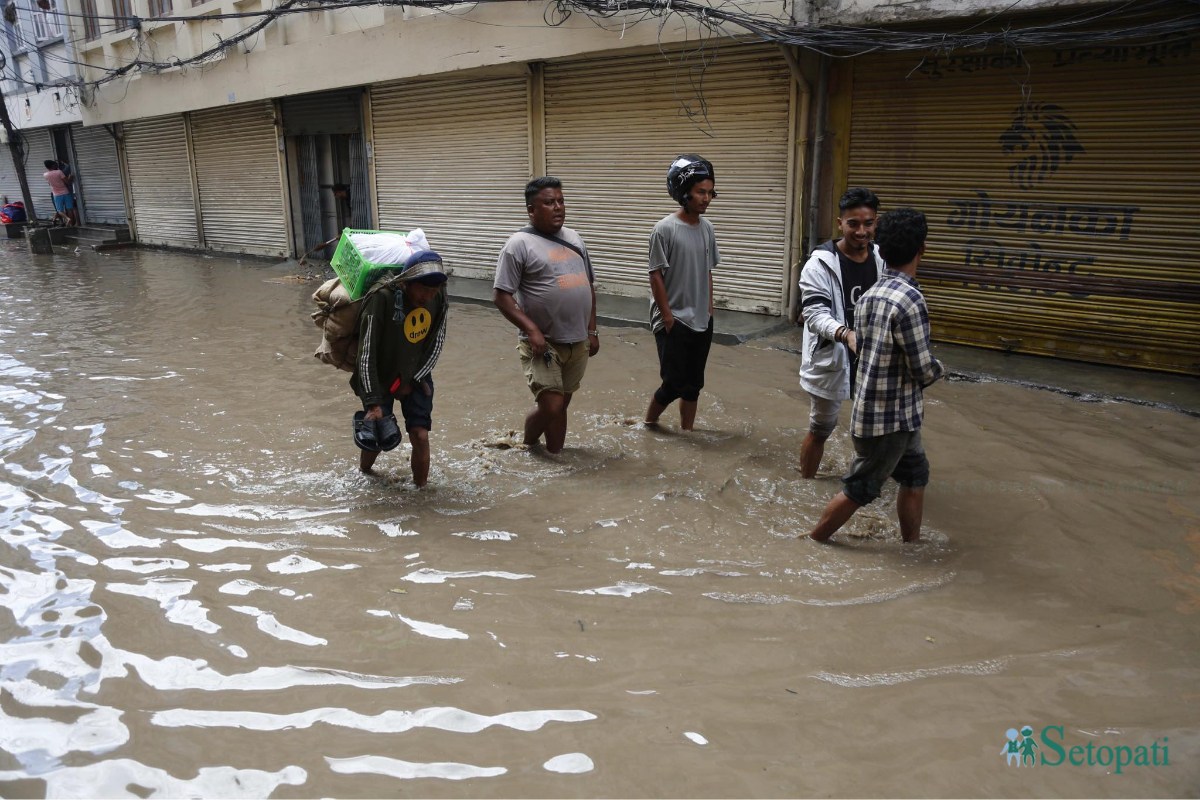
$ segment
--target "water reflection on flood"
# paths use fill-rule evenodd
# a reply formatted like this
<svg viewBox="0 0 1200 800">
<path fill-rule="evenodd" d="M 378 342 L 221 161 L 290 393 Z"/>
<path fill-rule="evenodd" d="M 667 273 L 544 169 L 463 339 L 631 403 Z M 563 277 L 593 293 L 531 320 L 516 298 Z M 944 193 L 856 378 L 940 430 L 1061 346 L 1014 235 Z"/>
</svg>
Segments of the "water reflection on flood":
<svg viewBox="0 0 1200 800">
<path fill-rule="evenodd" d="M 306 314 L 313 285 L 287 281 L 288 266 L 142 251 L 33 257 L 0 242 L 0 460 L 0 792 L 7 796 L 433 796 L 939 794 L 1179 795 L 1198 785 L 1200 732 L 1187 711 L 1200 671 L 1196 613 L 1200 612 L 1200 503 L 1195 492 L 1197 420 L 1176 413 L 985 384 L 943 384 L 930 393 L 926 439 L 934 469 L 923 544 L 901 548 L 891 510 L 894 495 L 858 514 L 836 548 L 794 540 L 815 519 L 852 454 L 843 435 L 830 440 L 826 478 L 804 483 L 793 468 L 808 405 L 796 393 L 794 356 L 764 344 L 715 348 L 696 435 L 644 430 L 634 423 L 656 381 L 652 340 L 644 331 L 610 329 L 575 401 L 567 451 L 549 458 L 513 445 L 528 402 L 506 323 L 493 311 L 457 305 L 439 372 L 430 488 L 412 488 L 403 450 L 381 457 L 379 479 L 360 476 L 348 430 L 354 402 L 344 376 L 310 358 L 318 337 Z M 1117 784 L 1098 767 L 1013 775 L 998 756 L 1005 727 L 1024 722 L 1116 731 L 1132 739 L 1170 736 L 1175 767 L 1126 773 Z"/>
</svg>

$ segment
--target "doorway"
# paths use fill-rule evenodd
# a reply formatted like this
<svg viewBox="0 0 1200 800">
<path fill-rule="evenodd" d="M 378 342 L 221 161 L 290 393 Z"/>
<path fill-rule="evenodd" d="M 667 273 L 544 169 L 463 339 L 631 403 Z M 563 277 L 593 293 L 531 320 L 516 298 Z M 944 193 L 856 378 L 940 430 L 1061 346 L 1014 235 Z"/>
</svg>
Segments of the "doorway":
<svg viewBox="0 0 1200 800">
<path fill-rule="evenodd" d="M 362 133 L 361 90 L 346 92 L 324 93 L 284 99 L 281 103 L 284 123 L 296 255 L 329 259 L 336 244 L 323 245 L 336 239 L 345 228 L 364 229 L 371 227 L 371 209 L 365 144 Z"/>
</svg>

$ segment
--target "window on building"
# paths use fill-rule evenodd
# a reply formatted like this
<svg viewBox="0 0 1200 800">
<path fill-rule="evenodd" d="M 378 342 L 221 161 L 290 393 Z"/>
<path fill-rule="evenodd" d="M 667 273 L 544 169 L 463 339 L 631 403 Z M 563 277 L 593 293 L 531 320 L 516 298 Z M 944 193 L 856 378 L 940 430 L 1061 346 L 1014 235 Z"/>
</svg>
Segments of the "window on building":
<svg viewBox="0 0 1200 800">
<path fill-rule="evenodd" d="M 35 38 L 39 42 L 48 39 L 57 37 L 61 35 L 61 29 L 58 14 L 54 0 L 34 0 L 31 8 Z"/>
<path fill-rule="evenodd" d="M 25 50 L 27 45 L 24 40 L 24 34 L 21 23 L 21 10 L 14 4 L 12 7 L 14 13 L 14 17 L 11 22 L 6 19 L 5 26 L 6 37 L 9 47 L 11 53 L 19 52 Z"/>
<path fill-rule="evenodd" d="M 132 19 L 133 15 L 132 0 L 112 0 L 112 13 L 115 18 L 113 31 L 117 31 L 124 30 L 132 27 Z"/>
<path fill-rule="evenodd" d="M 81 0 L 81 9 L 83 16 L 83 20 L 85 39 L 90 40 L 94 40 L 100 36 L 99 22 L 96 9 L 95 0 Z"/>
<path fill-rule="evenodd" d="M 149 16 L 152 18 L 170 16 L 172 12 L 172 0 L 149 0 Z"/>
</svg>

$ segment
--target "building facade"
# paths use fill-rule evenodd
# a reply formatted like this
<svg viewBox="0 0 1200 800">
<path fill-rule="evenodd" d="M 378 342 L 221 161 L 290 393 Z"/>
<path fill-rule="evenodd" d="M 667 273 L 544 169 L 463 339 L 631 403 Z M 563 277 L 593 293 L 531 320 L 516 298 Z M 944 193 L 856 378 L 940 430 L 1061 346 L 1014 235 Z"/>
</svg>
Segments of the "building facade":
<svg viewBox="0 0 1200 800">
<path fill-rule="evenodd" d="M 23 199 L 17 170 L 24 172 L 36 216 L 46 220 L 55 214 L 49 187 L 43 177 L 46 159 L 69 163 L 76 179 L 75 194 L 82 222 L 117 224 L 125 223 L 125 207 L 116 136 L 111 127 L 100 126 L 84 127 L 73 32 L 56 0 L 10 0 L 4 7 L 0 48 L 5 66 L 0 85 L 10 118 L 20 137 L 17 159 L 13 159 L 6 134 L 0 161 L 0 195 L 9 200 Z"/>
<path fill-rule="evenodd" d="M 888 206 L 915 205 L 931 217 L 931 241 L 923 275 L 937 336 L 946 341 L 1200 375 L 1200 292 L 1186 259 L 1150 252 L 1176 208 L 1198 208 L 1195 4 L 1151 2 L 1137 15 L 1094 36 L 1019 47 L 983 41 L 957 51 L 919 46 L 921 32 L 1045 28 L 1115 4 L 1031 1 L 1020 19 L 1002 16 L 1011 3 L 865 2 L 758 3 L 743 12 L 775 26 L 750 35 L 735 23 L 616 5 L 564 13 L 565 6 L 509 2 L 427 8 L 367 4 L 340 9 L 265 0 L 68 0 L 82 7 L 73 19 L 84 121 L 117 131 L 134 234 L 144 243 L 276 256 L 316 251 L 343 228 L 422 229 L 458 275 L 488 278 L 505 237 L 526 222 L 520 188 L 532 174 L 553 174 L 564 180 L 570 223 L 590 243 L 600 291 L 646 297 L 645 239 L 653 222 L 673 208 L 664 184 L 665 167 L 678 152 L 698 152 L 715 163 L 721 197 L 709 211 L 723 246 L 716 292 L 720 307 L 772 315 L 791 315 L 798 305 L 797 272 L 807 250 L 832 232 L 837 196 L 849 185 L 870 185 Z M 881 25 L 912 48 L 868 45 Z M 1185 252 L 1198 243 L 1194 226 L 1175 238 Z M 857 44 L 862 50 L 831 59 L 824 50 Z"/>
</svg>

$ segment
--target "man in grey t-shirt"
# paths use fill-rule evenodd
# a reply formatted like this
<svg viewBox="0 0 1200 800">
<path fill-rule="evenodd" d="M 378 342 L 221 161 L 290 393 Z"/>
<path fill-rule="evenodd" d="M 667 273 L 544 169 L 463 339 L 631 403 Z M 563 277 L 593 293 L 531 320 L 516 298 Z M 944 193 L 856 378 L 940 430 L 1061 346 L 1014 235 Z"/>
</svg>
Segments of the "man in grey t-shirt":
<svg viewBox="0 0 1200 800">
<path fill-rule="evenodd" d="M 693 430 L 713 334 L 713 295 L 712 270 L 720 260 L 712 224 L 702 216 L 716 195 L 714 170 L 711 163 L 697 155 L 681 155 L 672 163 L 667 176 L 668 191 L 682 208 L 657 222 L 650 236 L 649 271 L 651 294 L 651 322 L 659 355 L 661 384 L 654 393 L 646 413 L 645 424 L 649 427 L 657 426 L 660 416 L 674 400 L 679 399 L 681 429 Z"/>
<path fill-rule="evenodd" d="M 518 351 L 526 378 L 537 405 L 525 418 L 524 443 L 534 446 L 544 434 L 547 452 L 558 453 L 564 445 L 567 428 L 567 409 L 582 380 L 588 359 L 599 351 L 593 272 L 583 241 L 573 230 L 565 227 L 565 203 L 559 179 L 544 176 L 530 181 L 524 190 L 531 225 L 510 236 L 500 254 L 494 283 L 493 301 L 503 315 L 519 329 Z"/>
</svg>

